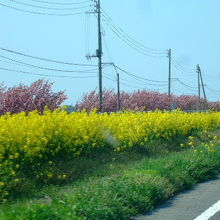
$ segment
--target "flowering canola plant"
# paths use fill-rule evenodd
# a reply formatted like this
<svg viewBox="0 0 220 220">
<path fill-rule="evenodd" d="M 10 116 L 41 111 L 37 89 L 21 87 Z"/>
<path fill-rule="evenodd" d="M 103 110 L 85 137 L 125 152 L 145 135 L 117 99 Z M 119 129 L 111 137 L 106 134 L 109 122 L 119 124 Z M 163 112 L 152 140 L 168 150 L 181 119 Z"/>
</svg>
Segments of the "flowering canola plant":
<svg viewBox="0 0 220 220">
<path fill-rule="evenodd" d="M 55 176 L 48 167 L 52 166 L 57 160 L 71 160 L 77 157 L 91 155 L 91 153 L 106 149 L 114 151 L 119 151 L 136 148 L 147 148 L 150 141 L 159 139 L 160 140 L 168 141 L 179 135 L 190 136 L 192 132 L 201 131 L 207 131 L 220 127 L 220 113 L 216 112 L 208 113 L 188 113 L 179 111 L 169 112 L 163 112 L 159 111 L 151 112 L 136 112 L 107 113 L 99 114 L 95 112 L 88 113 L 84 112 L 75 112 L 70 114 L 61 110 L 46 111 L 41 116 L 36 110 L 28 114 L 22 113 L 12 115 L 8 114 L 0 116 L 0 201 L 5 201 L 8 195 L 15 191 L 20 187 L 24 187 L 23 179 L 30 177 L 47 183 L 51 179 L 65 180 L 68 176 L 62 173 Z M 47 167 L 43 172 L 41 167 Z"/>
</svg>

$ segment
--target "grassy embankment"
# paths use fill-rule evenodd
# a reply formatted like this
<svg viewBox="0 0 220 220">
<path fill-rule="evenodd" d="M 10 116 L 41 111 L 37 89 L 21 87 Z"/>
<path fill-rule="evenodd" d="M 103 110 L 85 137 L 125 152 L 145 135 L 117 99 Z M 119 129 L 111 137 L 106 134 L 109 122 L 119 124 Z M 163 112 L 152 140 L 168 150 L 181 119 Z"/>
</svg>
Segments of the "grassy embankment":
<svg viewBox="0 0 220 220">
<path fill-rule="evenodd" d="M 165 147 L 162 143 L 158 144 L 148 152 L 139 152 L 135 151 L 121 152 L 99 155 L 90 159 L 80 158 L 76 166 L 76 161 L 72 162 L 71 161 L 54 165 L 54 169 L 58 167 L 66 172 L 75 173 L 75 178 L 72 178 L 71 183 L 61 186 L 50 185 L 46 186 L 35 186 L 30 193 L 0 206 L 0 220 L 73 220 L 77 219 L 81 220 L 86 219 L 102 220 L 106 219 L 111 220 L 128 219 L 132 216 L 148 211 L 160 203 L 176 194 L 178 192 L 191 187 L 196 183 L 202 181 L 215 177 L 219 170 L 220 166 L 220 151 L 218 133 L 202 137 L 199 135 L 184 140 L 178 141 Z M 180 148 L 179 144 L 184 141 L 186 148 Z"/>
</svg>

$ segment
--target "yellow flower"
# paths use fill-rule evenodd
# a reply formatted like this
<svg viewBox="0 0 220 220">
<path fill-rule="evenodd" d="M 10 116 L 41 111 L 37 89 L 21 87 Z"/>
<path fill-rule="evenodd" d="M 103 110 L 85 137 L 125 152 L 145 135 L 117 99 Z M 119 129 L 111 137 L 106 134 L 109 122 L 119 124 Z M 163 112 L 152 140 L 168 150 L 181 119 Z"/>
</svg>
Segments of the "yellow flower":
<svg viewBox="0 0 220 220">
<path fill-rule="evenodd" d="M 53 174 L 52 173 L 48 173 L 47 176 L 48 178 L 52 178 L 53 176 Z"/>
<path fill-rule="evenodd" d="M 189 142 L 188 145 L 193 147 L 194 145 L 194 143 L 193 142 Z"/>
</svg>

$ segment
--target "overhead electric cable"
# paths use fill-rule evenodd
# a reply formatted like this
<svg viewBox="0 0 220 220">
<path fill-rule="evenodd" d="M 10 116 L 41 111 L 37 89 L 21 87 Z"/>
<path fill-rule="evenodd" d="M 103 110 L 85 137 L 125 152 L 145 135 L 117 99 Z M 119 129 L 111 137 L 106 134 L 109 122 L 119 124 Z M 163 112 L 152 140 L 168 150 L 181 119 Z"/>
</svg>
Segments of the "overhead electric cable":
<svg viewBox="0 0 220 220">
<path fill-rule="evenodd" d="M 138 83 L 138 84 L 147 85 L 159 87 L 165 87 L 166 86 L 167 88 L 167 84 L 155 84 L 149 83 L 145 81 L 138 79 L 136 77 L 130 76 L 132 77 L 136 80 L 140 81 Z"/>
<path fill-rule="evenodd" d="M 25 12 L 27 13 L 40 15 L 53 16 L 70 16 L 84 14 L 85 12 L 69 13 L 68 14 L 62 13 L 61 14 L 55 13 L 50 13 L 38 12 L 22 9 L 11 6 L 1 3 L 0 2 L 0 6 L 6 7 L 12 9 L 16 10 L 17 11 Z"/>
<path fill-rule="evenodd" d="M 35 56 L 26 54 L 24 53 L 19 52 L 4 48 L 0 47 L 0 50 L 4 51 L 18 55 L 19 55 L 27 57 L 34 59 L 40 60 L 48 62 L 56 63 L 58 64 L 78 66 L 95 66 L 97 65 L 87 64 L 80 64 L 68 62 L 53 60 L 45 58 Z"/>
<path fill-rule="evenodd" d="M 103 78 L 107 79 L 113 82 L 116 82 L 116 80 L 114 80 L 104 74 L 102 75 L 104 75 Z"/>
<path fill-rule="evenodd" d="M 116 68 L 123 72 L 136 78 L 137 78 L 147 81 L 154 82 L 167 83 L 167 81 L 165 81 L 153 80 L 138 76 L 123 69 L 117 66 L 116 67 Z"/>
<path fill-rule="evenodd" d="M 42 76 L 49 77 L 64 78 L 73 78 L 75 79 L 80 78 L 78 79 L 85 78 L 97 78 L 97 76 L 75 76 L 59 75 L 53 75 L 41 74 L 35 73 L 24 71 L 17 70 L 5 68 L 1 68 L 0 66 L 0 70 L 8 71 L 11 72 L 15 72 L 27 74 L 32 75 Z"/>
<path fill-rule="evenodd" d="M 108 57 L 110 61 L 110 62 L 114 63 L 113 60 L 112 56 L 111 56 L 109 48 L 107 42 L 105 38 L 105 36 L 103 36 L 103 40 L 104 44 Z"/>
<path fill-rule="evenodd" d="M 122 80 L 120 81 L 125 81 L 131 83 L 142 85 L 146 85 L 155 86 L 163 86 L 161 85 L 157 85 L 144 82 L 137 82 L 129 80 L 123 78 L 119 78 Z M 164 88 L 167 88 L 167 85 L 164 85 Z"/>
<path fill-rule="evenodd" d="M 44 70 L 59 72 L 75 73 L 86 73 L 98 70 L 98 69 L 81 70 L 72 70 L 58 69 L 45 67 L 33 65 L 28 63 L 23 62 L 13 59 L 0 55 L 0 57 L 14 62 L 20 64 L 31 67 Z"/>
<path fill-rule="evenodd" d="M 219 93 L 220 91 L 214 90 L 210 88 L 206 85 L 204 86 L 210 91 L 214 93 L 217 93 L 215 92 Z"/>
<path fill-rule="evenodd" d="M 20 64 L 8 61 L 4 60 L 0 60 L 1 63 L 5 63 L 14 65 L 23 66 L 23 64 Z"/>
<path fill-rule="evenodd" d="M 188 70 L 184 67 L 176 60 L 172 57 L 172 60 L 173 64 L 177 66 L 179 70 L 185 73 L 195 73 L 195 70 L 191 69 L 193 70 Z"/>
<path fill-rule="evenodd" d="M 113 21 L 112 20 L 102 8 L 102 13 L 105 18 L 109 23 L 109 24 L 117 30 L 118 30 L 118 32 L 122 33 L 134 43 L 138 45 L 140 45 L 138 46 L 146 50 L 149 50 L 149 52 L 159 54 L 166 54 L 166 50 L 160 50 L 147 47 L 144 45 L 140 43 L 136 40 L 130 36 L 120 27 L 112 24 Z"/>
<path fill-rule="evenodd" d="M 183 95 L 184 95 L 197 96 L 195 94 L 191 93 L 185 93 L 175 88 L 172 88 L 172 90 L 180 93 Z"/>
<path fill-rule="evenodd" d="M 173 64 L 173 65 L 175 68 L 177 70 L 181 73 L 185 75 L 186 73 L 187 75 L 188 76 L 195 76 L 195 74 L 191 73 L 191 74 L 186 72 L 179 68 L 176 64 L 171 61 Z"/>
<path fill-rule="evenodd" d="M 177 78 L 176 81 L 178 82 L 184 86 L 189 88 L 190 89 L 197 89 L 197 87 L 194 87 L 186 84 Z"/>
<path fill-rule="evenodd" d="M 140 53 L 146 56 L 155 58 L 159 58 L 166 57 L 164 53 L 164 55 L 160 54 L 154 54 L 153 52 L 153 54 L 134 44 L 133 42 L 129 41 L 129 39 L 124 36 L 111 26 L 110 25 L 105 19 L 104 17 L 103 21 L 109 26 L 113 33 L 116 33 L 114 34 L 120 38 L 118 39 L 120 39 L 130 47 Z"/>
<path fill-rule="evenodd" d="M 88 8 L 92 6 L 92 5 L 81 6 L 73 8 L 52 8 L 54 7 L 50 8 L 52 7 L 39 6 L 30 4 L 15 0 L 7 0 L 13 2 L 17 4 L 24 5 L 29 7 L 42 9 L 49 10 L 60 10 L 58 11 L 67 10 L 76 10 Z"/>
<path fill-rule="evenodd" d="M 130 84 L 125 83 L 121 82 L 121 84 L 132 88 L 143 90 L 144 88 L 139 87 L 130 85 Z"/>
<path fill-rule="evenodd" d="M 62 3 L 63 2 L 53 2 L 38 0 L 32 0 L 32 1 L 40 3 L 48 4 L 55 5 L 71 5 L 80 4 L 89 3 L 90 2 L 91 4 L 91 0 L 82 1 L 78 2 L 69 2 L 71 3 L 66 2 Z"/>
<path fill-rule="evenodd" d="M 135 88 L 138 89 L 144 89 L 136 86 L 134 86 L 130 85 L 122 82 L 120 82 L 120 84 L 125 85 L 129 87 Z M 118 80 L 114 80 L 107 76 L 105 75 L 107 74 L 104 74 L 104 78 L 105 78 L 113 82 L 116 82 Z"/>
</svg>

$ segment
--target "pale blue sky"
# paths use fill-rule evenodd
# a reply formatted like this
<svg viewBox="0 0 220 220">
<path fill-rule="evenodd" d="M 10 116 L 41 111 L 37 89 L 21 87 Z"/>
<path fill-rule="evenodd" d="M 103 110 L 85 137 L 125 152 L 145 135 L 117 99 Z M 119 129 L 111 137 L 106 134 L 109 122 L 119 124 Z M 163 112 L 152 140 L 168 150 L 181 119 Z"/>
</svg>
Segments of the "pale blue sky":
<svg viewBox="0 0 220 220">
<path fill-rule="evenodd" d="M 111 19 L 112 24 L 120 27 L 129 35 L 139 42 L 148 47 L 160 50 L 172 49 L 174 59 L 187 71 L 196 70 L 196 64 L 200 64 L 203 74 L 204 82 L 210 89 L 219 90 L 220 68 L 219 56 L 220 50 L 220 33 L 219 29 L 220 15 L 220 0 L 214 0 L 131 0 L 101 0 L 102 7 Z M 86 60 L 85 56 L 89 49 L 90 54 L 94 54 L 97 47 L 97 27 L 95 15 L 90 15 L 90 38 L 85 27 L 89 19 L 83 14 L 71 16 L 47 16 L 27 13 L 14 10 L 0 5 L 0 25 L 1 29 L 0 40 L 0 47 L 17 51 L 36 56 L 76 63 L 97 64 L 96 57 L 90 61 Z M 115 35 L 103 21 L 103 62 L 114 62 L 120 67 L 139 76 L 154 80 L 166 81 L 168 77 L 168 58 L 154 58 L 142 55 L 128 46 Z M 98 78 L 79 79 L 44 77 L 55 83 L 54 91 L 65 90 L 69 98 L 65 104 L 74 104 L 83 94 L 97 87 L 98 83 Z M 0 58 L 0 68 L 12 69 L 40 74 L 78 76 L 97 76 L 97 72 L 85 73 L 66 73 L 42 70 L 20 65 L 6 63 L 4 58 Z M 16 72 L 11 72 L 0 70 L 1 80 L 5 82 L 5 86 L 12 86 L 21 83 L 28 84 L 42 77 Z M 58 65 L 11 54 L 0 50 L 0 55 L 35 65 L 58 69 L 77 70 L 94 69 L 94 67 L 81 67 Z M 197 87 L 197 73 L 184 73 L 177 70 L 173 65 L 172 72 L 172 78 L 178 78 L 185 83 L 193 87 Z M 122 72 L 121 77 L 125 83 L 135 87 L 167 92 L 167 87 L 162 87 L 140 84 Z M 0 0 L 2 4 L 13 7 L 37 12 L 54 13 L 63 13 L 63 11 L 48 10 L 21 5 L 11 0 Z M 16 0 L 26 4 L 30 4 L 40 7 L 66 8 L 92 5 L 93 1 L 83 4 L 66 6 L 42 3 L 32 0 Z M 171 91 L 175 94 L 197 94 L 197 89 L 190 89 L 177 82 L 173 82 Z M 220 93 L 207 91 L 207 95 L 210 100 L 218 100 Z M 110 78 L 114 79 L 115 73 L 112 67 L 105 67 L 104 71 Z M 107 88 L 115 88 L 117 83 L 104 79 L 103 86 Z M 132 91 L 136 89 L 123 84 L 120 89 L 127 91 Z M 82 0 L 56 0 L 61 3 L 82 2 Z M 90 8 L 74 11 L 64 10 L 64 13 L 86 12 Z M 54 3 L 55 0 L 47 0 Z"/>
</svg>

